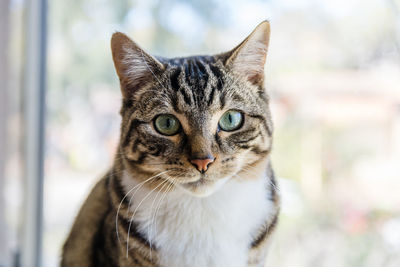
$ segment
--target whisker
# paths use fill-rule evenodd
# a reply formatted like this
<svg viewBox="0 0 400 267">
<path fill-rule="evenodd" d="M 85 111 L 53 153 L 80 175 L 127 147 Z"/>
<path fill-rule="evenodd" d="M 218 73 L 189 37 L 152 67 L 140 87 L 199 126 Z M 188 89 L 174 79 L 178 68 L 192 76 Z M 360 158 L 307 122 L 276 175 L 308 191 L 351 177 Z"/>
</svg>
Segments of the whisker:
<svg viewBox="0 0 400 267">
<path fill-rule="evenodd" d="M 116 231 L 118 242 L 121 243 L 119 235 L 118 218 L 119 213 L 121 208 L 121 206 L 123 202 L 131 191 L 132 192 L 136 187 L 137 189 L 133 195 L 136 193 L 139 188 L 147 182 L 151 180 L 151 179 L 155 179 L 158 176 L 162 174 L 163 173 L 160 173 L 156 175 L 151 177 L 140 183 L 135 186 L 126 193 L 120 202 L 117 210 L 115 222 L 116 224 Z M 129 202 L 128 207 L 129 209 L 130 204 Z M 165 173 L 168 171 L 164 172 Z"/>
<path fill-rule="evenodd" d="M 133 198 L 136 193 L 142 186 L 140 186 L 132 195 L 130 198 L 128 206 L 129 208 L 131 205 L 131 203 Z M 154 179 L 155 178 L 167 173 L 168 172 L 170 171 L 167 170 L 162 172 L 161 172 L 156 175 L 151 177 L 152 178 Z"/>
<path fill-rule="evenodd" d="M 131 217 L 128 229 L 127 238 L 126 255 L 128 259 L 129 246 L 129 243 L 130 231 L 133 220 L 134 217 L 138 209 L 144 201 L 145 200 L 159 187 L 168 181 L 169 180 L 165 180 L 162 182 L 153 189 L 143 198 L 135 209 L 132 216 Z"/>
<path fill-rule="evenodd" d="M 153 223 L 155 219 L 155 217 L 154 215 L 152 220 L 150 220 L 150 223 L 147 228 L 148 228 L 148 235 L 150 247 L 150 259 L 152 259 L 152 251 L 151 234 L 151 226 Z M 150 210 L 152 210 L 156 200 L 160 193 L 163 189 L 165 187 L 169 185 L 168 183 L 164 183 L 164 184 L 157 193 L 151 205 Z"/>
<path fill-rule="evenodd" d="M 163 202 L 163 201 L 169 192 L 170 188 L 171 190 L 174 185 L 175 185 L 174 182 L 171 181 L 171 182 L 168 186 L 166 190 L 160 199 L 157 205 L 154 215 L 153 219 L 154 225 L 154 231 L 151 232 L 154 234 L 158 233 L 157 232 L 157 221 L 155 219 L 160 209 Z"/>
</svg>

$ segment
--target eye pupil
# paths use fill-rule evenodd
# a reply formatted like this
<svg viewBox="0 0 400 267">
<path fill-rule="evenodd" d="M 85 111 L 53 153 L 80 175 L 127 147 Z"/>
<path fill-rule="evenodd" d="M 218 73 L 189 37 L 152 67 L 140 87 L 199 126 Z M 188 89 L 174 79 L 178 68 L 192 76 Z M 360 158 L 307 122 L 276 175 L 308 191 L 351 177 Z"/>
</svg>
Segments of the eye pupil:
<svg viewBox="0 0 400 267">
<path fill-rule="evenodd" d="M 243 122 L 243 115 L 241 112 L 234 110 L 229 110 L 223 114 L 219 121 L 219 128 L 225 131 L 233 131 L 238 129 L 242 126 Z"/>
<path fill-rule="evenodd" d="M 172 115 L 170 114 L 163 114 L 158 116 L 157 116 L 155 120 L 154 121 L 154 126 L 157 131 L 161 134 L 169 136 L 174 135 L 179 132 L 180 128 L 180 124 L 178 119 Z"/>
</svg>

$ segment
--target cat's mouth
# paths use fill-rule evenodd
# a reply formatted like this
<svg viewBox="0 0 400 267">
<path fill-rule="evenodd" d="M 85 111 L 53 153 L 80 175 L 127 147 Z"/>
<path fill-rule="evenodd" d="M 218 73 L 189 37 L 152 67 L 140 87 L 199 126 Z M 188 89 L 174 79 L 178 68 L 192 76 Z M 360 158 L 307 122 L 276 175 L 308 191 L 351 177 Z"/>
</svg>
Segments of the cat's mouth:
<svg viewBox="0 0 400 267">
<path fill-rule="evenodd" d="M 201 176 L 198 180 L 190 182 L 184 183 L 181 185 L 187 188 L 191 188 L 204 185 L 211 184 L 213 181 L 207 179 L 203 176 Z"/>
<path fill-rule="evenodd" d="M 194 196 L 199 197 L 206 197 L 212 194 L 218 190 L 227 180 L 229 178 L 215 179 L 209 179 L 203 176 L 201 176 L 198 180 L 190 182 L 179 184 L 179 187 L 185 191 L 186 192 Z"/>
</svg>

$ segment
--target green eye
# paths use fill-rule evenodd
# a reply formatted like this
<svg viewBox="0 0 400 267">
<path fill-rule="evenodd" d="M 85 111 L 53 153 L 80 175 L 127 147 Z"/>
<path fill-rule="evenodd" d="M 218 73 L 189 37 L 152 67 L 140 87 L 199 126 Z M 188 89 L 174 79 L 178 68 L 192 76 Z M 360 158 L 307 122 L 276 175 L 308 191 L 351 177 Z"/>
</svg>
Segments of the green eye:
<svg viewBox="0 0 400 267">
<path fill-rule="evenodd" d="M 243 122 L 243 115 L 241 112 L 234 110 L 229 110 L 223 114 L 219 121 L 219 126 L 222 130 L 227 131 L 233 131 L 238 129 L 242 126 Z"/>
<path fill-rule="evenodd" d="M 155 127 L 158 132 L 164 135 L 171 136 L 171 135 L 175 135 L 180 129 L 180 123 L 178 119 L 172 115 L 168 114 L 164 114 L 166 115 L 161 115 L 157 116 L 154 122 Z"/>
</svg>

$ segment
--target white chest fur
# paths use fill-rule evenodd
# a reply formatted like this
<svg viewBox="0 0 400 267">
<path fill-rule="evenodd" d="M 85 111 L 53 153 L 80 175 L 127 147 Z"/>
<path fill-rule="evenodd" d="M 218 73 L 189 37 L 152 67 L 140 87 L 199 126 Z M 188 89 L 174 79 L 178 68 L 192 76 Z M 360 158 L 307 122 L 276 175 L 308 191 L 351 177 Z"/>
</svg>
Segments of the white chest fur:
<svg viewBox="0 0 400 267">
<path fill-rule="evenodd" d="M 250 181 L 240 181 L 230 180 L 218 191 L 206 198 L 200 198 L 189 195 L 181 190 L 177 189 L 165 195 L 154 193 L 149 194 L 150 190 L 142 187 L 135 193 L 133 200 L 132 211 L 137 210 L 134 220 L 139 223 L 139 230 L 145 234 L 158 250 L 159 256 L 159 265 L 167 267 L 242 267 L 247 266 L 247 261 L 249 245 L 257 232 L 258 228 L 266 221 L 273 211 L 273 204 L 268 198 L 268 180 L 264 177 Z M 132 188 L 135 184 L 132 179 L 125 176 L 124 182 L 125 186 Z"/>
</svg>

